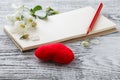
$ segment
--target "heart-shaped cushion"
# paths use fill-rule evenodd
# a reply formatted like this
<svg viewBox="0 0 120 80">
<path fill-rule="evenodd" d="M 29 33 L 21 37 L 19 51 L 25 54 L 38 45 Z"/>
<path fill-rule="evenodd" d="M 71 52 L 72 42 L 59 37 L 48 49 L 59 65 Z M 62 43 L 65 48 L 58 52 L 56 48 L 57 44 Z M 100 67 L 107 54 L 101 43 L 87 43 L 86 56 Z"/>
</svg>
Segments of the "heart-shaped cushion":
<svg viewBox="0 0 120 80">
<path fill-rule="evenodd" d="M 38 47 L 35 51 L 35 56 L 41 60 L 46 61 L 50 61 L 62 64 L 67 64 L 71 62 L 72 60 L 73 62 L 74 56 L 74 55 L 71 49 L 64 45 L 65 44 L 59 43 L 55 43 L 53 44 L 49 44 Z"/>
</svg>

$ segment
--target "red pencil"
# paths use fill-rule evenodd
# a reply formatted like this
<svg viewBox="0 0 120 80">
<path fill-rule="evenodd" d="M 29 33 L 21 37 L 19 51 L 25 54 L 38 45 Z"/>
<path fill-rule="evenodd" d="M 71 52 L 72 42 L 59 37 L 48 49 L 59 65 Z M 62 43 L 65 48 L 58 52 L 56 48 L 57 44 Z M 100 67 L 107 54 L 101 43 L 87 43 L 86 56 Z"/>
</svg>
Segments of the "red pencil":
<svg viewBox="0 0 120 80">
<path fill-rule="evenodd" d="M 95 23 L 97 20 L 99 16 L 101 10 L 103 6 L 103 3 L 100 3 L 98 7 L 94 16 L 90 24 L 86 34 L 88 35 L 90 31 L 92 31 L 93 28 Z"/>
</svg>

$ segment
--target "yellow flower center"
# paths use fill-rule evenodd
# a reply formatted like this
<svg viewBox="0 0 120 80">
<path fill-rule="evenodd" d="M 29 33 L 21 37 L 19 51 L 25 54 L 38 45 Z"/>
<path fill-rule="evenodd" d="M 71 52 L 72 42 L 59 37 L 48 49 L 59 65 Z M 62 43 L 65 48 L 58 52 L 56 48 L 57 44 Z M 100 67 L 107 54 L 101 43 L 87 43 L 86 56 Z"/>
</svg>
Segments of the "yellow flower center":
<svg viewBox="0 0 120 80">
<path fill-rule="evenodd" d="M 20 25 L 21 28 L 25 28 L 25 25 L 23 24 Z"/>
</svg>

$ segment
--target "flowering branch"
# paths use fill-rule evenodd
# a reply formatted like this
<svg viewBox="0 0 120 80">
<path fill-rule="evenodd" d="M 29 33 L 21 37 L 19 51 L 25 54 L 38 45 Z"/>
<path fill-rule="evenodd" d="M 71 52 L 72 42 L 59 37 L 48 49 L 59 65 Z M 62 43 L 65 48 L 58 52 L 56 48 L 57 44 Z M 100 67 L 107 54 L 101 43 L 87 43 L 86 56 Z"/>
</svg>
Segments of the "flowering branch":
<svg viewBox="0 0 120 80">
<path fill-rule="evenodd" d="M 46 8 L 46 11 L 45 16 L 40 16 L 35 13 L 41 10 L 42 10 L 42 6 L 38 5 L 37 5 L 33 8 L 30 9 L 24 6 L 24 5 L 22 6 L 21 6 L 18 8 L 17 9 L 16 13 L 15 13 L 11 15 L 7 16 L 8 20 L 11 22 L 14 27 L 13 32 L 16 33 L 20 33 L 21 35 L 20 39 L 28 39 L 30 35 L 29 36 L 29 31 L 31 31 L 36 28 L 37 24 L 36 19 L 47 19 L 47 17 L 53 15 L 58 14 L 58 11 L 55 10 L 50 7 Z"/>
</svg>

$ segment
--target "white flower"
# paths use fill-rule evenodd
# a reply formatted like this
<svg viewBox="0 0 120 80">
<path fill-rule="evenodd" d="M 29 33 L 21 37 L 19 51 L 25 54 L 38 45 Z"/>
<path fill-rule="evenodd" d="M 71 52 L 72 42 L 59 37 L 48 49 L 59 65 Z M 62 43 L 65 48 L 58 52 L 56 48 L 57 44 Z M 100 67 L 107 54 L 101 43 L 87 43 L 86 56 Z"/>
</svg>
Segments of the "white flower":
<svg viewBox="0 0 120 80">
<path fill-rule="evenodd" d="M 21 19 L 21 17 L 23 13 L 22 12 L 18 12 L 18 10 L 14 15 L 15 22 L 16 21 L 20 21 Z"/>
<path fill-rule="evenodd" d="M 23 4 L 21 7 L 20 5 L 17 9 L 17 11 L 19 11 L 23 12 L 25 8 L 25 6 Z"/>
<path fill-rule="evenodd" d="M 24 20 L 28 23 L 32 23 L 31 22 L 35 21 L 35 18 L 29 14 L 28 13 L 24 13 L 24 18 L 25 16 Z"/>
<path fill-rule="evenodd" d="M 9 20 L 9 23 L 10 21 L 13 25 L 15 21 L 14 19 L 14 15 L 7 15 L 7 19 Z"/>
<path fill-rule="evenodd" d="M 16 21 L 14 26 L 12 32 L 13 33 L 23 34 L 26 33 L 26 30 L 24 21 Z"/>
<path fill-rule="evenodd" d="M 16 14 L 8 15 L 7 18 L 14 26 L 14 23 L 17 21 L 23 20 L 21 19 L 22 17 L 22 13 L 18 12 L 14 13 Z"/>
<path fill-rule="evenodd" d="M 89 46 L 89 42 L 87 41 L 82 41 L 81 45 L 84 47 L 88 47 Z"/>
<path fill-rule="evenodd" d="M 37 24 L 36 21 L 36 19 L 32 16 L 28 14 L 24 14 L 24 20 L 26 24 L 26 28 L 35 28 Z"/>
<path fill-rule="evenodd" d="M 23 21 L 16 21 L 15 23 L 15 27 L 18 27 L 24 29 L 25 27 L 25 22 Z"/>
<path fill-rule="evenodd" d="M 35 19 L 35 18 L 31 16 L 28 17 L 28 22 L 30 22 L 30 23 L 36 20 Z"/>
<path fill-rule="evenodd" d="M 16 8 L 16 11 L 23 12 L 25 8 L 25 6 L 24 5 L 20 5 L 12 4 L 12 6 L 15 10 Z"/>
</svg>

